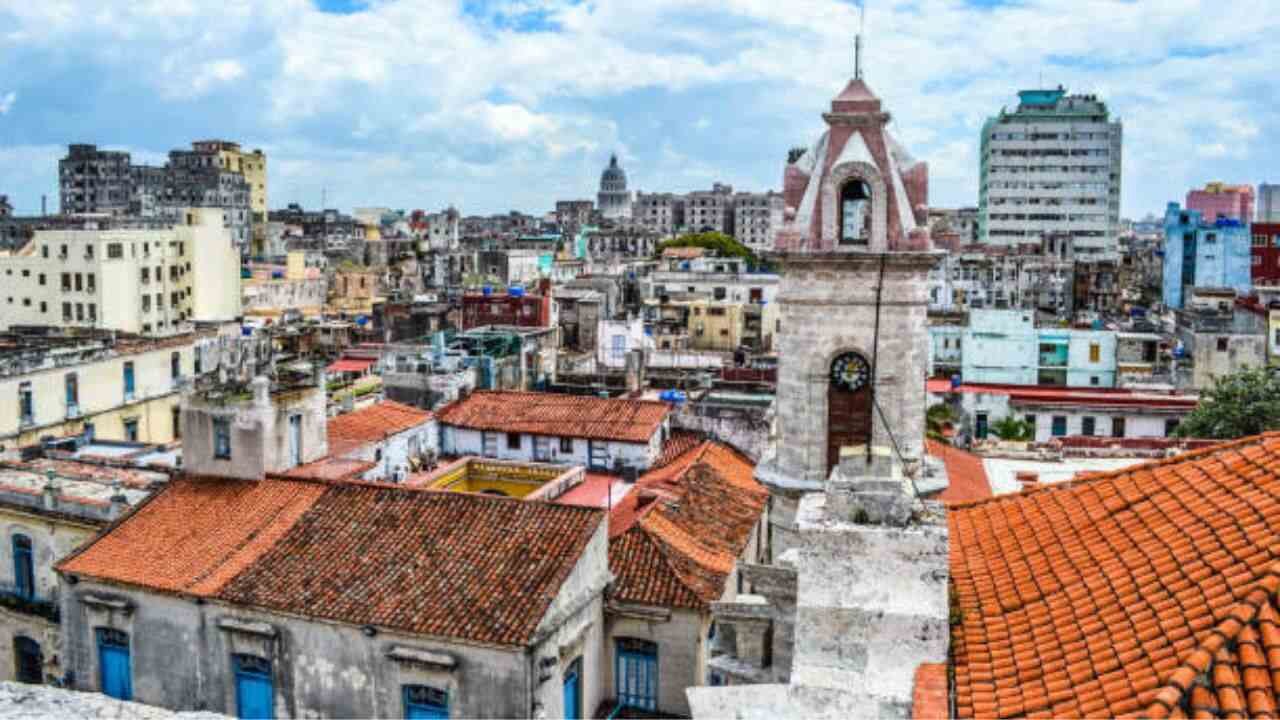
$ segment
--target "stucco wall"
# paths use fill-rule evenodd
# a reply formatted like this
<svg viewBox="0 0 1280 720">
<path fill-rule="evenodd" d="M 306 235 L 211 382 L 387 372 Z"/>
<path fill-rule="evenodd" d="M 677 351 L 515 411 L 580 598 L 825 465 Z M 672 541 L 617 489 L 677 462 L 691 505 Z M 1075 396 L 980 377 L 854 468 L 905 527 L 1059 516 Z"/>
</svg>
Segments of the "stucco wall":
<svg viewBox="0 0 1280 720">
<path fill-rule="evenodd" d="M 466 645 L 382 632 L 370 637 L 355 627 L 296 618 L 120 588 L 89 581 L 68 587 L 64 582 L 63 618 L 68 669 L 74 672 L 76 689 L 99 690 L 95 627 L 112 627 L 130 633 L 133 694 L 137 701 L 177 710 L 205 709 L 232 715 L 236 714 L 232 653 L 247 653 L 271 659 L 277 717 L 403 717 L 402 685 L 423 684 L 448 690 L 454 717 L 523 717 L 528 715 L 529 665 L 524 654 L 517 650 Z M 394 646 L 446 655 L 456 663 L 453 668 L 397 661 L 387 656 Z M 131 604 L 132 612 L 110 611 L 84 603 L 83 598 L 90 595 Z M 261 635 L 225 627 L 228 618 L 243 624 L 258 623 L 274 635 Z"/>
<path fill-rule="evenodd" d="M 658 644 L 658 707 L 660 712 L 688 715 L 690 711 L 685 691 L 687 687 L 706 684 L 707 634 L 710 623 L 710 614 L 678 609 L 672 611 L 669 620 L 647 620 L 613 614 L 607 619 L 608 662 L 608 697 L 617 699 L 617 687 L 613 678 L 616 668 L 616 638 L 632 638 L 645 640 Z"/>
<path fill-rule="evenodd" d="M 612 467 L 615 460 L 642 469 L 649 467 L 657 458 L 663 433 L 659 432 L 646 444 L 606 441 L 608 467 Z M 447 454 L 484 456 L 481 430 L 445 426 L 441 433 L 442 451 Z M 588 439 L 573 438 L 573 450 L 569 453 L 561 452 L 558 436 L 549 436 L 550 457 L 537 461 L 586 466 L 590 465 Z M 507 433 L 495 432 L 498 459 L 522 461 L 534 461 L 534 435 L 522 435 L 519 448 L 508 448 Z"/>
</svg>

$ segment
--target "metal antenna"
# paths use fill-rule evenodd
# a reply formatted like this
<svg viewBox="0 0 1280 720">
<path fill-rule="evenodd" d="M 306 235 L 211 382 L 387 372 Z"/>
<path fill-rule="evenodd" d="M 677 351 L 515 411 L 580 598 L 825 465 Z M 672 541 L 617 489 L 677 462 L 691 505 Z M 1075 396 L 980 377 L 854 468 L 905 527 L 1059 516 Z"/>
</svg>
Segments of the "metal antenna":
<svg viewBox="0 0 1280 720">
<path fill-rule="evenodd" d="M 859 3 L 860 16 L 859 21 L 859 29 L 855 39 L 855 79 L 862 79 L 861 61 L 863 32 L 865 28 L 865 0 L 861 0 Z"/>
</svg>

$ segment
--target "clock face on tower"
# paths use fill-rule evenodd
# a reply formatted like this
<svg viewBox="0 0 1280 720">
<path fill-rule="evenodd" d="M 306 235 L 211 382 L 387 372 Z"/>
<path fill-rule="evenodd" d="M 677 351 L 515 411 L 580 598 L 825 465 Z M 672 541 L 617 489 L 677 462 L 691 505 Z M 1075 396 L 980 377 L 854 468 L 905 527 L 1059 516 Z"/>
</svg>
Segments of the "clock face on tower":
<svg viewBox="0 0 1280 720">
<path fill-rule="evenodd" d="M 831 381 L 833 385 L 851 391 L 855 391 L 865 387 L 869 377 L 869 367 L 865 359 L 857 353 L 845 353 L 838 356 L 831 365 Z"/>
</svg>

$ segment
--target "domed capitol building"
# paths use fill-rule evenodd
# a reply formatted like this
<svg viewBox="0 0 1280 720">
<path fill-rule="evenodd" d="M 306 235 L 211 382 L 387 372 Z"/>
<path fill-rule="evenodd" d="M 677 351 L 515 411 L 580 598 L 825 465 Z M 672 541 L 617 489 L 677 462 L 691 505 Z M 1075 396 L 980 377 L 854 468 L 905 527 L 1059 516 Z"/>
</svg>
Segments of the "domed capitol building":
<svg viewBox="0 0 1280 720">
<path fill-rule="evenodd" d="M 602 173 L 597 201 L 597 206 L 604 219 L 626 219 L 631 217 L 632 203 L 631 193 L 627 189 L 627 180 L 625 172 L 618 162 L 616 154 L 612 155 L 609 164 Z"/>
</svg>

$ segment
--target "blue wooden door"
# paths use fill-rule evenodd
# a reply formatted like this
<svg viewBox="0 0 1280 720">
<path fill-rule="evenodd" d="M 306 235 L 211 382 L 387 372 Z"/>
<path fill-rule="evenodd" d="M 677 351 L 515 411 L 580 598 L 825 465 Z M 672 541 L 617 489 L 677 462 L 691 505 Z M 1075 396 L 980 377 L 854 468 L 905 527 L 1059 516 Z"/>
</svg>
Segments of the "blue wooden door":
<svg viewBox="0 0 1280 720">
<path fill-rule="evenodd" d="M 564 717 L 569 720 L 575 720 L 581 717 L 581 673 L 582 661 L 579 657 L 570 664 L 564 676 L 563 687 L 563 707 Z"/>
<path fill-rule="evenodd" d="M 616 642 L 615 675 L 615 686 L 618 700 L 621 705 L 657 712 L 658 684 L 658 656 L 656 644 L 643 640 L 627 638 L 619 638 Z"/>
<path fill-rule="evenodd" d="M 270 661 L 259 657 L 248 655 L 235 655 L 234 660 L 238 717 L 247 720 L 269 720 L 274 717 L 274 695 Z"/>
<path fill-rule="evenodd" d="M 407 720 L 449 720 L 449 706 L 447 693 L 443 690 L 423 685 L 406 685 L 403 689 L 404 714 Z"/>
<path fill-rule="evenodd" d="M 103 694 L 121 700 L 132 700 L 132 695 L 129 638 L 127 634 L 110 628 L 98 628 L 96 632 L 99 652 L 100 689 Z"/>
</svg>

